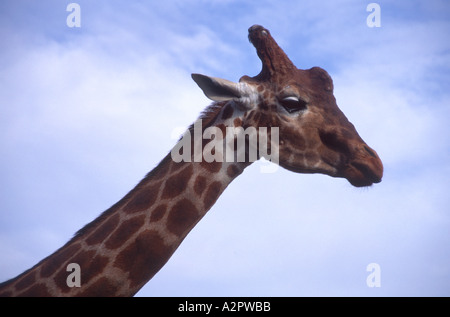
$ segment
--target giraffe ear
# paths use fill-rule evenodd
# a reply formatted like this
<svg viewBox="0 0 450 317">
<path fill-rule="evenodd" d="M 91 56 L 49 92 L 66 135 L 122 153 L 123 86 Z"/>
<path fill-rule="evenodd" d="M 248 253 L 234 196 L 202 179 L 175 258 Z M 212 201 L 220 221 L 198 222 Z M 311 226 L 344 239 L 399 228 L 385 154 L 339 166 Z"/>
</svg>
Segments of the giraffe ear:
<svg viewBox="0 0 450 317">
<path fill-rule="evenodd" d="M 202 90 L 206 96 L 210 99 L 214 101 L 224 101 L 243 98 L 243 93 L 241 85 L 224 79 L 206 76 L 201 74 L 191 74 L 192 78 L 198 85 Z"/>
</svg>

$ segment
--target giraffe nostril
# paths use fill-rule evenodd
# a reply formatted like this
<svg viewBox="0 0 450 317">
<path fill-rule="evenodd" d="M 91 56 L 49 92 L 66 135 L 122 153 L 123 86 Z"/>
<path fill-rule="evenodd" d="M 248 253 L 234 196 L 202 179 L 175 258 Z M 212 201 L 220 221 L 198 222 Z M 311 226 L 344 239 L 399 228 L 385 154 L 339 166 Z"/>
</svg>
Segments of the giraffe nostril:
<svg viewBox="0 0 450 317">
<path fill-rule="evenodd" d="M 377 156 L 373 150 L 368 147 L 369 146 L 364 145 L 364 148 L 367 153 L 371 156 L 375 158 L 377 158 Z"/>
</svg>

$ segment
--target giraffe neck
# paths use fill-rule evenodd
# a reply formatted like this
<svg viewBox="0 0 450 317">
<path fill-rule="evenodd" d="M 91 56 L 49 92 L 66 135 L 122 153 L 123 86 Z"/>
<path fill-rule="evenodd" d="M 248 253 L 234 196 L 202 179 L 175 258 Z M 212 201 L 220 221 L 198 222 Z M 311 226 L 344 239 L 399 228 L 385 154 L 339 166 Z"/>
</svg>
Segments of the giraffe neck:
<svg viewBox="0 0 450 317">
<path fill-rule="evenodd" d="M 212 206 L 231 181 L 240 174 L 251 163 L 221 162 L 174 162 L 170 154 L 130 192 L 121 200 L 81 230 L 64 246 L 29 270 L 15 278 L 0 285 L 0 295 L 9 296 L 132 296 L 162 268 L 189 232 Z M 67 283 L 68 272 L 67 267 L 70 263 L 78 264 L 80 269 L 80 287 L 69 287 Z M 203 129 L 208 125 L 216 125 L 219 121 L 223 126 L 222 109 L 217 113 L 208 114 L 217 120 L 212 123 L 212 118 L 205 118 Z M 227 122 L 239 122 L 238 119 Z"/>
</svg>

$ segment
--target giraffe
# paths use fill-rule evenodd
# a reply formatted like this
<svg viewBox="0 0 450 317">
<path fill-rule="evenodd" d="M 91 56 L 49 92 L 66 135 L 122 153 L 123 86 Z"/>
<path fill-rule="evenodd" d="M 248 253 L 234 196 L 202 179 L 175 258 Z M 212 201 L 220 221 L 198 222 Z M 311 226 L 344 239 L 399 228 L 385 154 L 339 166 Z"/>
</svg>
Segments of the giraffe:
<svg viewBox="0 0 450 317">
<path fill-rule="evenodd" d="M 27 271 L 0 285 L 0 296 L 132 296 L 162 268 L 186 236 L 213 205 L 228 185 L 237 177 L 255 160 L 250 158 L 251 137 L 247 135 L 243 147 L 244 159 L 236 160 L 237 150 L 233 160 L 199 160 L 194 153 L 188 153 L 187 159 L 175 161 L 171 152 L 126 195 L 119 201 L 76 233 L 65 245 Z M 249 128 L 278 127 L 278 141 L 273 143 L 273 135 L 268 134 L 268 149 L 271 153 L 278 152 L 278 165 L 296 173 L 320 173 L 335 177 L 345 178 L 356 187 L 370 186 L 381 181 L 383 173 L 383 165 L 376 152 L 367 145 L 358 134 L 355 128 L 337 106 L 333 93 L 333 82 L 327 72 L 319 67 L 303 70 L 297 68 L 275 41 L 267 29 L 257 24 L 249 28 L 248 38 L 255 48 L 262 63 L 262 71 L 254 77 L 244 76 L 236 83 L 223 79 L 192 73 L 192 78 L 213 102 L 198 118 L 202 132 L 210 126 L 225 132 L 225 128 Z M 70 287 L 67 281 L 69 273 L 67 268 L 72 262 L 80 266 L 80 286 Z M 200 141 L 201 148 L 205 149 L 212 141 L 212 137 Z M 188 129 L 187 134 L 194 132 L 194 124 Z M 235 141 L 231 147 L 239 147 Z M 260 130 L 254 129 L 259 136 Z M 187 140 L 183 137 L 179 142 Z"/>
</svg>

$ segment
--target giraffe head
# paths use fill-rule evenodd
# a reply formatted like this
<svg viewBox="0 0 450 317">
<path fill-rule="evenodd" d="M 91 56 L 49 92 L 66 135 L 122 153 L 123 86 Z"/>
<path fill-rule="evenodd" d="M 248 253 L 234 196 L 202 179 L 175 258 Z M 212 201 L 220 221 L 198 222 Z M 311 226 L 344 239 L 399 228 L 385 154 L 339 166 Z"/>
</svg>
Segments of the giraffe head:
<svg viewBox="0 0 450 317">
<path fill-rule="evenodd" d="M 383 174 L 383 165 L 376 152 L 367 145 L 359 135 L 354 126 L 337 106 L 333 93 L 333 82 L 328 73 L 319 67 L 303 70 L 296 67 L 274 40 L 268 30 L 257 24 L 249 28 L 249 40 L 255 47 L 262 62 L 262 71 L 255 77 L 244 76 L 236 83 L 221 79 L 197 74 L 193 74 L 193 78 L 211 100 L 224 103 L 228 113 L 241 114 L 241 123 L 243 127 L 279 127 L 279 143 L 271 146 L 270 151 L 278 151 L 280 166 L 292 171 L 302 173 L 320 173 L 332 176 L 345 178 L 353 185 L 358 187 L 367 186 L 380 182 Z"/>
</svg>

